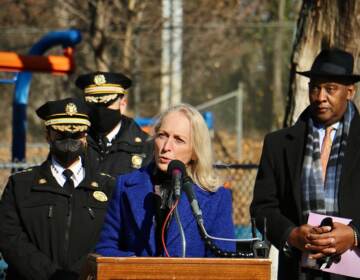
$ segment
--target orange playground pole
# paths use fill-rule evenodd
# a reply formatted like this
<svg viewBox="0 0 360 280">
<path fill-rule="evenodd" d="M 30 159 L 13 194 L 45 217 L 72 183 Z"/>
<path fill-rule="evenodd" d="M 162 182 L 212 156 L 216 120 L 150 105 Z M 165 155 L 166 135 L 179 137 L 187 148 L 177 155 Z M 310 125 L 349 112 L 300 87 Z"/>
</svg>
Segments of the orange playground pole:
<svg viewBox="0 0 360 280">
<path fill-rule="evenodd" d="M 0 71 L 13 72 L 27 71 L 38 72 L 50 72 L 54 74 L 67 74 L 73 72 L 74 69 L 73 56 L 72 57 L 73 49 L 71 48 L 66 48 L 65 51 L 64 56 L 51 56 L 29 55 L 20 55 L 16 53 L 12 52 L 0 52 Z"/>
</svg>

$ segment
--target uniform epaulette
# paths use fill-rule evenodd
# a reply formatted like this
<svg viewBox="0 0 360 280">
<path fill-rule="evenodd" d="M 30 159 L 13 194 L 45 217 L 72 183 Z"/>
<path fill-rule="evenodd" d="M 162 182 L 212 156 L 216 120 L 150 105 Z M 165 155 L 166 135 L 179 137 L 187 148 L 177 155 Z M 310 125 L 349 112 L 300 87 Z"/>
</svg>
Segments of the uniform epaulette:
<svg viewBox="0 0 360 280">
<path fill-rule="evenodd" d="M 27 168 L 23 170 L 17 171 L 11 174 L 11 176 L 24 173 L 30 172 L 34 169 L 32 167 L 28 167 L 30 168 Z"/>
<path fill-rule="evenodd" d="M 116 178 L 106 173 L 101 172 L 100 174 L 99 172 L 100 175 L 114 179 Z"/>
</svg>

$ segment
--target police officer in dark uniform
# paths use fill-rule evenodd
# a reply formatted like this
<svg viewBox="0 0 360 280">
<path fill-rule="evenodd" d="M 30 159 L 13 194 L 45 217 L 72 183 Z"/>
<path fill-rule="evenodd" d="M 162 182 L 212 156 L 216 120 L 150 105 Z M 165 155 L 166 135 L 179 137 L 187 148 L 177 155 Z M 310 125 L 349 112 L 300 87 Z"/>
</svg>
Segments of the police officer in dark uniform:
<svg viewBox="0 0 360 280">
<path fill-rule="evenodd" d="M 90 157 L 96 162 L 100 171 L 108 173 L 114 176 L 130 172 L 148 164 L 152 160 L 153 152 L 152 143 L 147 140 L 148 136 L 135 122 L 134 120 L 124 115 L 127 99 L 127 90 L 131 85 L 131 79 L 120 73 L 97 72 L 79 76 L 76 81 L 76 86 L 83 90 L 85 100 L 91 109 L 90 116 L 92 126 L 89 133 L 88 141 Z"/>
<path fill-rule="evenodd" d="M 90 124 L 85 103 L 79 99 L 70 98 L 62 100 L 47 102 L 36 111 L 38 116 L 45 120 L 46 136 L 50 146 L 49 158 L 41 165 L 11 175 L 0 203 L 0 250 L 9 266 L 7 273 L 7 279 L 14 279 L 18 280 L 27 279 L 41 280 L 46 279 L 77 279 L 88 254 L 96 244 L 106 210 L 107 202 L 114 185 L 114 178 L 108 175 L 94 172 L 88 162 L 86 155 L 86 136 Z"/>
</svg>

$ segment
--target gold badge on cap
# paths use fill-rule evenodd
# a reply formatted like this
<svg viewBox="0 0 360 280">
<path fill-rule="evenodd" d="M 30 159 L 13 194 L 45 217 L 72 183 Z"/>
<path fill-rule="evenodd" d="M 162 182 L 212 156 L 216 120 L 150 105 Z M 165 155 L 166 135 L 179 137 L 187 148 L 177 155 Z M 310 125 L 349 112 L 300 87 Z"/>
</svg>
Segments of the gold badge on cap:
<svg viewBox="0 0 360 280">
<path fill-rule="evenodd" d="M 92 181 L 90 185 L 95 188 L 98 188 L 99 186 L 97 182 L 93 181 L 93 183 Z"/>
<path fill-rule="evenodd" d="M 132 162 L 132 167 L 137 169 L 141 168 L 142 163 L 143 159 L 140 155 L 133 155 L 131 160 Z"/>
<path fill-rule="evenodd" d="M 142 141 L 143 140 L 139 137 L 137 137 L 133 140 L 137 143 L 141 143 Z"/>
<path fill-rule="evenodd" d="M 38 183 L 40 184 L 44 184 L 47 183 L 47 180 L 43 178 L 39 179 Z"/>
<path fill-rule="evenodd" d="M 73 103 L 68 103 L 66 106 L 65 110 L 66 114 L 71 116 L 77 113 L 77 108 L 75 104 Z"/>
<path fill-rule="evenodd" d="M 93 196 L 95 199 L 101 202 L 106 202 L 108 200 L 107 196 L 104 192 L 100 191 L 94 191 Z"/>
<path fill-rule="evenodd" d="M 104 75 L 100 74 L 98 76 L 97 74 L 94 78 L 94 83 L 97 85 L 101 85 L 106 83 L 106 80 Z"/>
</svg>

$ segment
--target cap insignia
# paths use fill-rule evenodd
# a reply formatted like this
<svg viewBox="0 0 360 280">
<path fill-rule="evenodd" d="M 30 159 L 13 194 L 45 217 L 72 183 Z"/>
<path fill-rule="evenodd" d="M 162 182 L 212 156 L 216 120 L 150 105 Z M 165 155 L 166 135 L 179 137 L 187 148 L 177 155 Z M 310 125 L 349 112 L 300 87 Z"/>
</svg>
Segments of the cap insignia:
<svg viewBox="0 0 360 280">
<path fill-rule="evenodd" d="M 98 76 L 97 74 L 94 78 L 94 83 L 97 85 L 101 85 L 106 83 L 106 80 L 104 75 L 100 74 Z"/>
<path fill-rule="evenodd" d="M 101 202 L 106 202 L 108 200 L 107 196 L 104 192 L 100 191 L 94 191 L 93 196 L 95 199 Z"/>
<path fill-rule="evenodd" d="M 73 103 L 68 103 L 66 106 L 65 110 L 66 114 L 71 116 L 77 113 L 77 108 L 75 104 Z"/>
<path fill-rule="evenodd" d="M 143 140 L 139 137 L 135 137 L 134 141 L 137 143 L 141 143 L 142 141 Z"/>
</svg>

